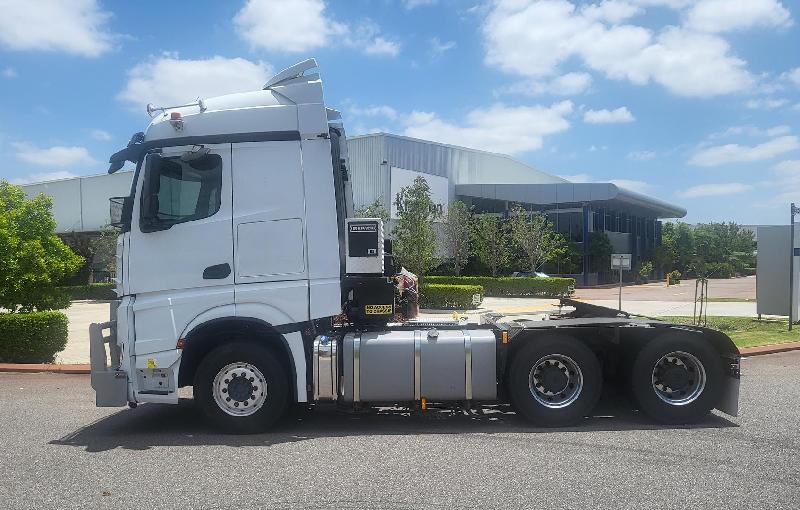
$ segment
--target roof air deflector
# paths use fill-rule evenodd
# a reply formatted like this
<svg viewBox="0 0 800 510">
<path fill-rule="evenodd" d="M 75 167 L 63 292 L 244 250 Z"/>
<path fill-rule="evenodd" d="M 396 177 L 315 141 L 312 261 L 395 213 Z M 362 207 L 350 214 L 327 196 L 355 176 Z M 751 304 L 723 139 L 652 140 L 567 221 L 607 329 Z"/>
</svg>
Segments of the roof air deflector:
<svg viewBox="0 0 800 510">
<path fill-rule="evenodd" d="M 316 60 L 313 57 L 293 65 L 277 74 L 267 81 L 262 90 L 267 90 L 293 79 L 303 76 L 305 72 L 318 67 Z"/>
</svg>

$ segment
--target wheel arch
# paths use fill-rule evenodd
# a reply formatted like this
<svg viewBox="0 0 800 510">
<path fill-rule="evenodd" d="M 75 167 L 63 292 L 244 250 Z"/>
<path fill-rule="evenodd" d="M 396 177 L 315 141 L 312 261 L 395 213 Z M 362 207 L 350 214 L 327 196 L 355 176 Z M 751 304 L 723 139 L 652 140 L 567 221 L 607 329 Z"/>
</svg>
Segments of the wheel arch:
<svg viewBox="0 0 800 510">
<path fill-rule="evenodd" d="M 219 345 L 231 340 L 245 341 L 264 346 L 274 351 L 289 370 L 291 398 L 297 401 L 298 392 L 297 383 L 297 371 L 289 343 L 284 335 L 273 325 L 261 319 L 250 317 L 229 316 L 231 317 L 219 317 L 197 324 L 183 337 L 184 343 L 180 364 L 178 382 L 181 387 L 193 384 L 193 380 L 198 366 L 206 354 Z"/>
</svg>

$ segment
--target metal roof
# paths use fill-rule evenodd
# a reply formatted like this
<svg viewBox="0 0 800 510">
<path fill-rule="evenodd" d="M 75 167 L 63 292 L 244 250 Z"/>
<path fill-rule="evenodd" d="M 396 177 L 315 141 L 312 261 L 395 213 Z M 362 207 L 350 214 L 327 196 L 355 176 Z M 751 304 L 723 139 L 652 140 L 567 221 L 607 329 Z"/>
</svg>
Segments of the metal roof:
<svg viewBox="0 0 800 510">
<path fill-rule="evenodd" d="M 645 215 L 661 218 L 681 218 L 688 212 L 683 208 L 652 197 L 621 188 L 612 183 L 557 183 L 554 184 L 456 184 L 456 195 L 541 205 L 572 203 L 605 203 L 623 205 L 641 212 Z"/>
</svg>

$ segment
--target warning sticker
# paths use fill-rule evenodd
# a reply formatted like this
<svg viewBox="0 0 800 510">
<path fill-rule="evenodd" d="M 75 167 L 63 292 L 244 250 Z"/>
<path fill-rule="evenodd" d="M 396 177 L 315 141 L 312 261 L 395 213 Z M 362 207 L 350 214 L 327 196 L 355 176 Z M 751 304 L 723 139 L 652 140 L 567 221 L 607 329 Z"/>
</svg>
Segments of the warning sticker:
<svg viewBox="0 0 800 510">
<path fill-rule="evenodd" d="M 148 358 L 147 361 L 147 368 L 149 369 L 153 369 L 157 367 L 157 366 L 156 362 L 154 358 Z"/>
<path fill-rule="evenodd" d="M 393 308 L 391 304 L 375 304 L 371 305 L 365 305 L 365 315 L 376 315 L 391 314 L 393 310 L 391 309 Z"/>
</svg>

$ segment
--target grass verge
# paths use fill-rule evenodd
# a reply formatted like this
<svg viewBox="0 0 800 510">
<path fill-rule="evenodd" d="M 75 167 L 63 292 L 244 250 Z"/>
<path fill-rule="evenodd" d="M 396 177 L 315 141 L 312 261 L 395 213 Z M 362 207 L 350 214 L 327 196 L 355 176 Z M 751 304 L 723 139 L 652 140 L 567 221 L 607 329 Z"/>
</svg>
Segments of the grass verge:
<svg viewBox="0 0 800 510">
<path fill-rule="evenodd" d="M 784 319 L 764 319 L 760 320 L 750 317 L 708 316 L 708 327 L 721 331 L 729 336 L 738 347 L 751 347 L 800 341 L 800 327 L 789 333 L 788 328 L 788 321 Z M 685 324 L 692 324 L 692 316 L 667 316 L 658 318 L 664 321 Z"/>
</svg>

